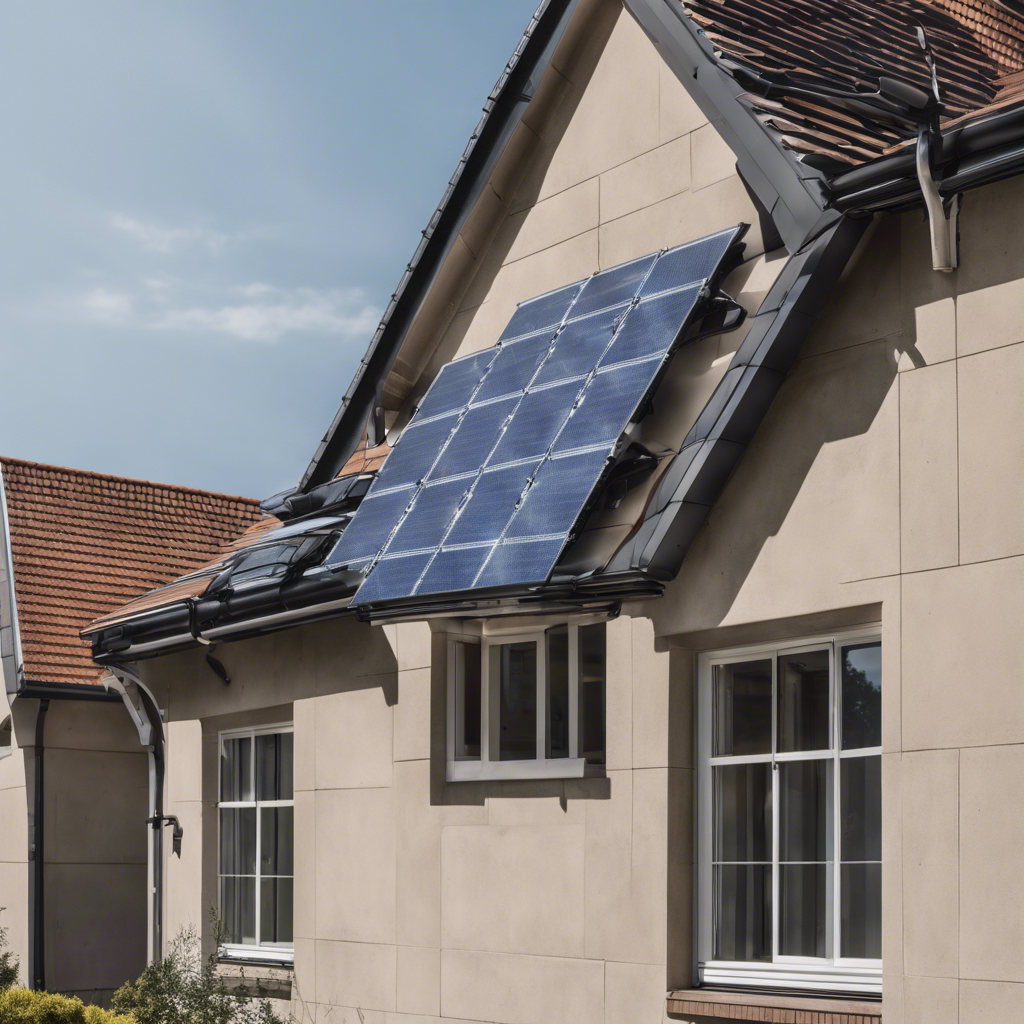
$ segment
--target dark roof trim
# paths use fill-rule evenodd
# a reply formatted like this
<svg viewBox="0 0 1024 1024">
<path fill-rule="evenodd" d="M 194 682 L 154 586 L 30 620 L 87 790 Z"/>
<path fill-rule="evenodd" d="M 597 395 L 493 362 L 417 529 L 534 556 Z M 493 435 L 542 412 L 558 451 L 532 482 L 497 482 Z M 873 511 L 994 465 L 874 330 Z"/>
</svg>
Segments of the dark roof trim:
<svg viewBox="0 0 1024 1024">
<path fill-rule="evenodd" d="M 623 0 L 625 6 L 654 44 L 665 61 L 737 157 L 737 171 L 771 217 L 787 249 L 793 253 L 840 216 L 834 211 L 826 210 L 828 195 L 822 172 L 802 162 L 782 146 L 740 99 L 745 89 L 718 65 L 712 44 L 701 29 L 687 17 L 681 3 L 668 0 Z"/>
<path fill-rule="evenodd" d="M 467 218 L 491 176 L 492 171 L 533 96 L 579 0 L 543 0 L 485 104 L 481 118 L 405 272 L 362 359 L 337 414 L 297 487 L 302 492 L 333 479 L 352 454 L 378 402 L 381 388 L 408 331 Z"/>
</svg>

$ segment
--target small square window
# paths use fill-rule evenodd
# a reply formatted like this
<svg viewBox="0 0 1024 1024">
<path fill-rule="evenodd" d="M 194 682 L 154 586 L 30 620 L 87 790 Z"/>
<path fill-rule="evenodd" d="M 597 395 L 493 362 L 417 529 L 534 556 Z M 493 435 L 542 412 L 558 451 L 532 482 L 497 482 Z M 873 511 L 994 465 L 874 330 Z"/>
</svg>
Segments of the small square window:
<svg viewBox="0 0 1024 1024">
<path fill-rule="evenodd" d="M 605 703 L 605 624 L 592 622 L 560 624 L 545 631 L 513 636 L 448 641 L 449 681 L 448 781 L 461 781 L 486 778 L 579 777 L 590 771 L 599 771 L 604 763 Z"/>
</svg>

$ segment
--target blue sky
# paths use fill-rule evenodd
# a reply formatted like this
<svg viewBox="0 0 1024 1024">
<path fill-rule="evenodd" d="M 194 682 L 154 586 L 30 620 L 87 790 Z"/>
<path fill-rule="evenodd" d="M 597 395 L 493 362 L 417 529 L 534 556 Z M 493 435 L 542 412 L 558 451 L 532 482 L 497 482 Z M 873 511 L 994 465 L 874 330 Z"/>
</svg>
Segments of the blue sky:
<svg viewBox="0 0 1024 1024">
<path fill-rule="evenodd" d="M 1 165 L 0 328 L 4 352 L 0 398 L 0 454 L 260 497 L 296 483 L 335 411 L 383 308 L 464 147 L 485 99 L 533 12 L 537 0 L 396 0 L 386 3 L 322 2 L 22 2 L 6 6 L 0 50 L 0 127 L 5 142 Z"/>
</svg>

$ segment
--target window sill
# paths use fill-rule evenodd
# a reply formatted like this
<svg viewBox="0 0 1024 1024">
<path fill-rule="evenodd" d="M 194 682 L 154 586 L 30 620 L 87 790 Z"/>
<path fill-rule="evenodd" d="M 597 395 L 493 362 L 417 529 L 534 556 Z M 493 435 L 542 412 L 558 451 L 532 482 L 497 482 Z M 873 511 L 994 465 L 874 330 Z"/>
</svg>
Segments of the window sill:
<svg viewBox="0 0 1024 1024">
<path fill-rule="evenodd" d="M 241 989 L 247 989 L 255 998 L 262 998 L 290 1000 L 294 975 L 293 964 L 282 961 L 274 962 L 247 959 L 242 955 L 226 956 L 222 953 L 219 958 L 216 972 L 228 992 L 236 992 Z"/>
<path fill-rule="evenodd" d="M 603 769 L 588 768 L 585 758 L 557 758 L 558 759 L 510 761 L 489 761 L 469 760 L 448 762 L 446 776 L 448 782 L 581 778 L 593 774 L 604 774 Z"/>
<path fill-rule="evenodd" d="M 720 1017 L 752 1022 L 772 1022 L 776 1024 L 881 1024 L 882 1006 L 878 1001 L 823 998 L 730 991 L 701 988 L 669 992 L 667 999 L 667 1012 L 675 1015 L 705 1017 Z"/>
</svg>

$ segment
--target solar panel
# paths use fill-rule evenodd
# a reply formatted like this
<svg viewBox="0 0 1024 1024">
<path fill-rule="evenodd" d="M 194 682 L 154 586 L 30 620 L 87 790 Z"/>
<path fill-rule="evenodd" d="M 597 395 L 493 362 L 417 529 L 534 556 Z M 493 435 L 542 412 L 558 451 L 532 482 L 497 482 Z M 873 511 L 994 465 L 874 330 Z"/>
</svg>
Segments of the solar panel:
<svg viewBox="0 0 1024 1024">
<path fill-rule="evenodd" d="M 643 408 L 676 341 L 685 330 L 709 280 L 743 230 L 736 228 L 626 263 L 520 304 L 495 347 L 454 361 L 441 369 L 325 565 L 360 569 L 367 574 L 352 603 L 358 605 L 473 589 L 543 583 L 550 575 L 576 525 L 605 476 L 624 430 Z"/>
</svg>

